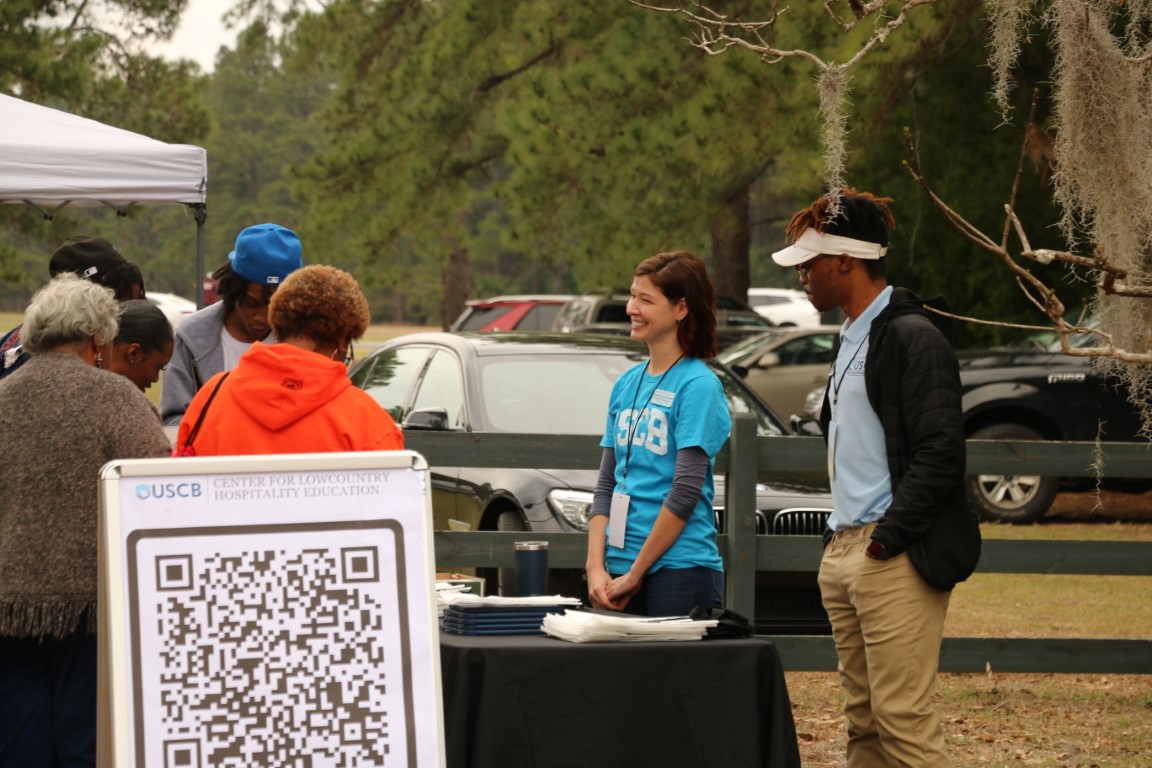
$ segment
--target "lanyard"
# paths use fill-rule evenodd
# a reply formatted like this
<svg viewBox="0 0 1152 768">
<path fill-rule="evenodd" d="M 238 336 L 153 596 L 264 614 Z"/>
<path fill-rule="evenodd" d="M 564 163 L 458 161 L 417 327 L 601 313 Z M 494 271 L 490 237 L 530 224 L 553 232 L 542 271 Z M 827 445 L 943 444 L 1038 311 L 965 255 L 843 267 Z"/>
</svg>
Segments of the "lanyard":
<svg viewBox="0 0 1152 768">
<path fill-rule="evenodd" d="M 833 387 L 832 408 L 831 414 L 833 422 L 835 419 L 836 408 L 838 401 L 838 394 L 848 370 L 863 346 L 867 341 L 870 334 L 870 329 L 862 339 L 848 359 L 847 364 L 844 370 L 840 375 L 838 380 L 835 376 L 835 371 L 837 360 L 833 360 L 831 375 Z"/>
<path fill-rule="evenodd" d="M 640 414 L 635 415 L 635 419 L 628 429 L 625 460 L 622 471 L 621 490 L 626 489 L 626 479 L 632 444 L 643 411 L 647 409 L 655 393 L 659 388 L 664 379 L 672 369 L 684 356 L 683 352 L 660 377 L 641 410 Z M 631 411 L 636 414 L 636 405 L 645 374 L 641 373 L 639 377 Z"/>
</svg>

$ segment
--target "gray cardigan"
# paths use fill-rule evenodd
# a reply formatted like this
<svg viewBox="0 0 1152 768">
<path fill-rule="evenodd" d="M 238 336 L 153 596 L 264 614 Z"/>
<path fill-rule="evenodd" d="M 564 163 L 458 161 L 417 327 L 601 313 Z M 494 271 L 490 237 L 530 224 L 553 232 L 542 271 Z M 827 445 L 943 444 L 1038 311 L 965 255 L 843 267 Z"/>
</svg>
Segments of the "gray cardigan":
<svg viewBox="0 0 1152 768">
<path fill-rule="evenodd" d="M 225 311 L 222 301 L 202 309 L 183 319 L 176 331 L 172 358 L 163 371 L 160 413 L 164 424 L 170 426 L 179 424 L 190 402 L 203 383 L 224 369 L 224 357 L 219 337 L 223 330 Z"/>
<path fill-rule="evenodd" d="M 154 407 L 141 391 L 125 377 L 89 366 L 75 354 L 48 352 L 34 355 L 21 369 L 0 382 L 0 532 L 0 637 L 62 637 L 74 631 L 85 609 L 94 622 L 97 587 L 97 520 L 99 471 L 107 461 L 122 458 L 170 456 L 170 446 Z"/>
</svg>

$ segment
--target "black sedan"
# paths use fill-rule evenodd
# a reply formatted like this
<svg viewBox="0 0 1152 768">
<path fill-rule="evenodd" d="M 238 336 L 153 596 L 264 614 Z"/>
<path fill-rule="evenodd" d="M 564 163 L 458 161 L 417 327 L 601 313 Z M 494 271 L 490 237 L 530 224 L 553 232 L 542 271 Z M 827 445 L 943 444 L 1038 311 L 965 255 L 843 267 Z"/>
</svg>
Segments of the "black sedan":
<svg viewBox="0 0 1152 768">
<path fill-rule="evenodd" d="M 355 364 L 349 373 L 353 383 L 371 394 L 406 430 L 431 429 L 475 432 L 603 435 L 611 386 L 622 373 L 646 357 L 646 348 L 630 339 L 596 335 L 509 332 L 500 334 L 448 333 L 418 333 L 392 339 Z M 596 474 L 595 470 L 531 469 L 503 469 L 437 466 L 434 457 L 428 457 L 432 468 L 434 529 L 443 530 L 524 530 L 570 532 L 586 531 Z M 831 506 L 828 493 L 799 485 L 788 489 L 764 485 L 759 488 L 757 505 L 763 533 L 819 534 Z M 787 431 L 768 407 L 727 368 L 715 365 L 733 414 L 750 413 L 756 417 L 759 435 L 784 435 Z M 818 605 L 809 607 L 818 625 L 824 621 Z M 717 503 L 722 503 L 722 488 L 717 488 Z M 780 596 L 765 594 L 766 601 Z"/>
</svg>

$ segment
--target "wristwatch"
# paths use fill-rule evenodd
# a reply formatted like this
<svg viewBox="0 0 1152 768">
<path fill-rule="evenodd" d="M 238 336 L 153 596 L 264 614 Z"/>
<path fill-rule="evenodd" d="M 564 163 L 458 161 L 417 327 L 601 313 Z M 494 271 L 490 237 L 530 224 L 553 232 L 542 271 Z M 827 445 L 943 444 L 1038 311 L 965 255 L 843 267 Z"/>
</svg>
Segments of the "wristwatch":
<svg viewBox="0 0 1152 768">
<path fill-rule="evenodd" d="M 866 550 L 866 555 L 873 559 L 882 560 L 886 560 L 888 557 L 887 549 L 882 543 L 875 539 L 871 539 Z"/>
</svg>

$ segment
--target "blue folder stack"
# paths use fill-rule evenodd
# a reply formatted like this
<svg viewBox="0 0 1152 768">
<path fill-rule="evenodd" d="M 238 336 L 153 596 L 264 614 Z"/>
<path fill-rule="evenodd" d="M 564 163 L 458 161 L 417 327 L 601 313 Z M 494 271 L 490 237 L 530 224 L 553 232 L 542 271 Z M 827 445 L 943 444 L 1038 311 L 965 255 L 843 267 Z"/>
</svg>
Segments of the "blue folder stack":
<svg viewBox="0 0 1152 768">
<path fill-rule="evenodd" d="M 543 619 L 546 614 L 563 612 L 567 608 L 572 608 L 570 604 L 557 603 L 515 606 L 507 605 L 449 605 L 444 612 L 441 622 L 444 630 L 453 634 L 470 635 L 541 634 Z"/>
</svg>

